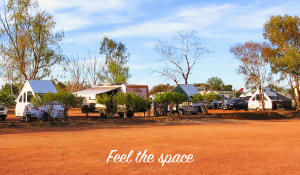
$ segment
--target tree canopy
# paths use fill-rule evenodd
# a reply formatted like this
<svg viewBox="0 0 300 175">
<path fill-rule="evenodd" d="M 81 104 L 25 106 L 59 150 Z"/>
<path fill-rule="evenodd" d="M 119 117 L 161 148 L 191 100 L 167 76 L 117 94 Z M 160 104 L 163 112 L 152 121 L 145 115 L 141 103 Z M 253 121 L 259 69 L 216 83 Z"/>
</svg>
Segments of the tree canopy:
<svg viewBox="0 0 300 175">
<path fill-rule="evenodd" d="M 0 66 L 2 71 L 0 73 L 3 76 L 9 76 L 13 80 L 21 82 L 21 81 L 31 79 L 41 79 L 50 75 L 52 66 L 64 60 L 61 50 L 60 42 L 61 42 L 64 36 L 62 32 L 55 32 L 55 23 L 52 16 L 48 12 L 40 10 L 37 1 L 29 0 L 9 0 L 7 4 L 3 8 L 4 14 L 0 16 L 1 30 L 0 28 L 2 41 L 0 45 L 1 57 Z"/>
<path fill-rule="evenodd" d="M 202 55 L 208 51 L 202 44 L 199 37 L 196 36 L 195 32 L 185 33 L 182 32 L 175 36 L 172 42 L 162 41 L 158 41 L 155 46 L 155 49 L 162 55 L 162 59 L 160 61 L 166 64 L 165 68 L 159 69 L 154 70 L 162 76 L 173 81 L 178 85 L 183 79 L 184 84 L 188 84 L 188 81 L 193 71 L 196 67 L 200 60 Z"/>
<path fill-rule="evenodd" d="M 160 85 L 153 86 L 150 91 L 149 93 L 150 95 L 160 92 L 172 91 L 174 88 L 175 87 L 168 84 L 158 84 Z"/>
<path fill-rule="evenodd" d="M 280 74 L 282 79 L 286 78 L 288 81 L 291 89 L 295 89 L 294 95 L 295 101 L 297 105 L 297 110 L 300 110 L 300 94 L 299 87 L 300 65 L 300 18 L 297 16 L 293 17 L 293 16 L 286 15 L 284 16 L 273 16 L 265 23 L 264 27 L 264 31 L 263 36 L 271 42 L 272 46 L 264 49 L 263 51 L 263 55 L 267 61 L 271 64 L 272 72 Z"/>
<path fill-rule="evenodd" d="M 105 63 L 103 67 L 102 68 L 102 72 L 98 74 L 100 80 L 109 83 L 116 83 L 121 84 L 126 83 L 131 76 L 129 72 L 129 67 L 126 65 L 128 61 L 129 57 L 129 53 L 127 53 L 127 49 L 123 43 L 119 42 L 119 43 L 113 40 L 106 37 L 104 37 L 100 45 L 100 54 L 105 56 Z"/>
<path fill-rule="evenodd" d="M 217 77 L 212 77 L 207 80 L 207 85 L 208 83 L 209 87 L 215 90 L 221 90 L 224 86 L 224 84 L 221 78 Z"/>
</svg>

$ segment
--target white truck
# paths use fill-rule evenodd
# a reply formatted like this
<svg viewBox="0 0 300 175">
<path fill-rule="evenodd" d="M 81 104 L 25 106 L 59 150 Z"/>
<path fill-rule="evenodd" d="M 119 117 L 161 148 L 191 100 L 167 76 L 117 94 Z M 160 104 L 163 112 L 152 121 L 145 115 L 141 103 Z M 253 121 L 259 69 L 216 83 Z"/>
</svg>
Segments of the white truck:
<svg viewBox="0 0 300 175">
<path fill-rule="evenodd" d="M 6 107 L 2 105 L 0 105 L 0 119 L 2 119 L 4 121 L 6 119 L 7 115 L 7 111 L 8 111 Z"/>
<path fill-rule="evenodd" d="M 35 118 L 36 119 L 43 119 L 47 120 L 48 116 L 52 116 L 52 118 L 56 119 L 60 118 L 63 119 L 64 117 L 64 109 L 62 105 L 56 102 L 51 102 L 51 104 L 36 107 L 31 103 L 31 99 L 32 99 L 34 95 L 38 95 L 42 96 L 44 94 L 49 92 L 53 93 L 57 92 L 55 87 L 51 81 L 45 80 L 27 80 L 24 86 L 16 100 L 16 106 L 15 110 L 16 116 L 21 118 L 21 120 L 30 121 Z"/>
</svg>

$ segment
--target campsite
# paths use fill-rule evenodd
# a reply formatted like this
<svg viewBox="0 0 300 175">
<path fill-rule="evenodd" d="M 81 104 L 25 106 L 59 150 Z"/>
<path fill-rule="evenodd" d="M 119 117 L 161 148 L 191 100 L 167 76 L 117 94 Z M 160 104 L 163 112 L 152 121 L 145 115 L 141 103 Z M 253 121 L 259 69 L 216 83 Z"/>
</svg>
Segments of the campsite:
<svg viewBox="0 0 300 175">
<path fill-rule="evenodd" d="M 127 174 L 138 175 L 151 174 L 182 175 L 187 174 L 208 175 L 300 175 L 300 17 L 300 3 L 296 0 L 275 1 L 261 0 L 226 1 L 222 0 L 202 1 L 196 0 L 172 1 L 102 0 L 2 0 L 0 7 L 0 175 L 70 175 Z"/>
</svg>

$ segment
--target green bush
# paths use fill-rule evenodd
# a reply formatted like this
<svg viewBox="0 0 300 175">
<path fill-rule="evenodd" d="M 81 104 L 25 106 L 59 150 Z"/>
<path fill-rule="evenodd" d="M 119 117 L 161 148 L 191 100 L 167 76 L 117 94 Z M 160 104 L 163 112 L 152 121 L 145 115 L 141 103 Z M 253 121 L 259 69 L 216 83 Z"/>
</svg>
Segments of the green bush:
<svg viewBox="0 0 300 175">
<path fill-rule="evenodd" d="M 15 106 L 15 99 L 14 97 L 10 92 L 3 89 L 0 92 L 0 105 L 5 105 L 3 106 L 11 107 Z"/>
<path fill-rule="evenodd" d="M 172 110 L 174 106 L 174 105 L 178 105 L 188 100 L 188 98 L 185 94 L 177 92 L 162 92 L 164 93 L 159 93 L 155 94 L 155 98 L 154 98 L 153 102 L 157 104 L 161 115 L 163 114 L 163 110 L 165 106 L 170 106 L 170 109 Z M 171 114 L 171 110 L 170 112 Z"/>
<path fill-rule="evenodd" d="M 151 107 L 151 101 L 150 101 L 139 96 L 134 93 L 117 93 L 114 97 L 114 99 L 118 107 L 118 111 L 119 111 L 125 114 L 124 115 L 126 118 L 129 111 L 134 112 L 144 112 L 148 111 Z"/>
<path fill-rule="evenodd" d="M 200 94 L 194 94 L 192 98 L 193 103 L 201 103 L 202 112 L 203 114 L 207 114 L 208 110 L 208 105 L 214 100 L 219 100 L 222 98 L 217 94 L 212 92 L 210 93 L 206 93 L 202 95 Z"/>
<path fill-rule="evenodd" d="M 114 100 L 113 95 L 101 94 L 103 95 L 97 96 L 97 103 L 106 106 L 106 115 L 114 115 L 117 111 L 117 106 Z"/>
<path fill-rule="evenodd" d="M 51 115 L 55 102 L 59 102 L 64 108 L 64 113 L 67 118 L 68 111 L 70 107 L 77 107 L 77 106 L 82 104 L 83 100 L 82 98 L 78 97 L 70 92 L 66 91 L 61 91 L 57 93 L 47 93 L 40 95 L 42 94 L 35 94 L 35 95 L 31 100 L 34 106 L 39 106 L 48 105 L 49 107 L 49 112 Z"/>
</svg>

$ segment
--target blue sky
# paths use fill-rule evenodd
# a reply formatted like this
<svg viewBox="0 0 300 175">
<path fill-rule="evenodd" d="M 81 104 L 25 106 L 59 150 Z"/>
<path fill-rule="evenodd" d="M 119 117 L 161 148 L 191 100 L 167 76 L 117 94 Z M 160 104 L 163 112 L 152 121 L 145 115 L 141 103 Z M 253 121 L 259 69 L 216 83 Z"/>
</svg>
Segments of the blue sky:
<svg viewBox="0 0 300 175">
<path fill-rule="evenodd" d="M 135 84 L 148 84 L 150 87 L 156 84 L 163 83 L 174 83 L 163 78 L 152 72 L 153 68 L 161 66 L 158 60 L 162 57 L 153 49 L 153 44 L 158 40 L 169 40 L 180 31 L 190 31 L 194 30 L 201 39 L 204 46 L 212 52 L 208 54 L 203 55 L 201 61 L 196 67 L 188 83 L 193 83 L 206 82 L 209 77 L 216 76 L 221 77 L 226 84 L 231 84 L 237 89 L 244 87 L 244 82 L 242 76 L 236 73 L 238 63 L 234 59 L 233 55 L 229 52 L 229 48 L 236 43 L 242 43 L 248 41 L 256 41 L 260 42 L 264 41 L 262 34 L 263 30 L 263 25 L 271 15 L 282 15 L 287 14 L 300 16 L 300 3 L 296 0 L 276 0 L 270 1 L 256 0 L 227 1 L 221 0 L 217 1 L 187 0 L 93 0 L 39 0 L 40 6 L 50 12 L 54 17 L 57 23 L 57 31 L 65 30 L 65 38 L 63 42 L 63 50 L 65 55 L 79 55 L 83 57 L 88 54 L 88 51 L 98 51 L 100 42 L 104 35 L 113 39 L 124 43 L 127 47 L 128 51 L 131 55 L 129 64 L 132 77 L 128 83 Z M 103 59 L 100 55 L 98 59 Z"/>
</svg>

